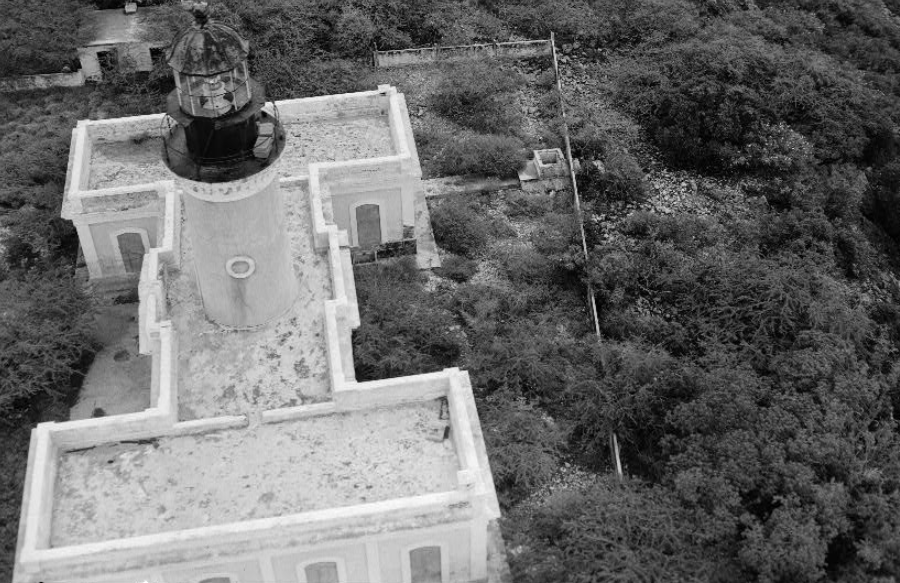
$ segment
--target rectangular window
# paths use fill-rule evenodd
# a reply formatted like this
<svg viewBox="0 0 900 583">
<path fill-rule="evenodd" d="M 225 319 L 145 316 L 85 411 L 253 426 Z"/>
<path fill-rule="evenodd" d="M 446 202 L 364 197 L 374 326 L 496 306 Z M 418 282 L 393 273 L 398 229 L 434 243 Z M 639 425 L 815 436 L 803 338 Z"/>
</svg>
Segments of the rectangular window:
<svg viewBox="0 0 900 583">
<path fill-rule="evenodd" d="M 442 583 L 441 562 L 441 549 L 437 546 L 430 546 L 426 547 L 421 547 L 410 551 L 409 555 L 410 565 L 411 583 Z"/>
<path fill-rule="evenodd" d="M 338 567 L 336 562 L 318 562 L 306 566 L 304 570 L 307 583 L 340 583 L 338 572 Z"/>
</svg>

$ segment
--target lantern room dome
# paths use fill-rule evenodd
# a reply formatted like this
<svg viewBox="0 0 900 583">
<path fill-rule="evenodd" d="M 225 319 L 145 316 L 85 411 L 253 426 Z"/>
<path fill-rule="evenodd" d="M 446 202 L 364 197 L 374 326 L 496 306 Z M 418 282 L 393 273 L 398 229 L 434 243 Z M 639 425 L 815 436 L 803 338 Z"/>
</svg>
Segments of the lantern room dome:
<svg viewBox="0 0 900 583">
<path fill-rule="evenodd" d="M 249 52 L 249 43 L 232 28 L 223 24 L 209 20 L 205 12 L 195 11 L 195 23 L 178 34 L 167 53 L 167 64 L 177 72 L 191 76 L 209 76 L 233 70 L 247 60 Z"/>
</svg>

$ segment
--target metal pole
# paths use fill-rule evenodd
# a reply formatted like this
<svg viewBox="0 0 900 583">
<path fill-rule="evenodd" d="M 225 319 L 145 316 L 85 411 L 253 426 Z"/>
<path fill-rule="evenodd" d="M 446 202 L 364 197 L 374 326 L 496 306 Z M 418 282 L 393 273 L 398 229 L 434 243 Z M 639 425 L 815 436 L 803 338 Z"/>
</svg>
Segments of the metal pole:
<svg viewBox="0 0 900 583">
<path fill-rule="evenodd" d="M 555 33 L 551 32 L 550 44 L 563 128 L 563 136 L 566 152 L 566 157 L 573 191 L 574 206 L 578 223 L 585 263 L 587 264 L 589 257 L 589 253 L 584 226 L 583 212 L 581 207 L 580 198 L 574 167 L 564 99 L 555 44 Z M 597 341 L 602 341 L 602 335 L 599 324 L 599 319 L 595 296 L 592 285 L 589 280 L 587 284 L 588 302 Z M 615 432 L 611 430 L 609 438 L 611 458 L 616 472 L 617 478 L 621 481 L 623 477 L 618 441 Z"/>
</svg>

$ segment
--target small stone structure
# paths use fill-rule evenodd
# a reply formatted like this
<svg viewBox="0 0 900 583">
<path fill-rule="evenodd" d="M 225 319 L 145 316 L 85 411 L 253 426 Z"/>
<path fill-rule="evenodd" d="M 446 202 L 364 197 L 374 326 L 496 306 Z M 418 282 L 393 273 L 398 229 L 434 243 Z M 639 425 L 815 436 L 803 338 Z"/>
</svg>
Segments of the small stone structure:
<svg viewBox="0 0 900 583">
<path fill-rule="evenodd" d="M 148 40 L 144 38 L 144 33 L 161 9 L 154 7 L 145 7 L 138 9 L 133 10 L 95 10 L 88 14 L 88 26 L 95 32 L 93 40 L 78 49 L 78 56 L 84 78 L 89 81 L 102 81 L 104 69 L 114 67 L 134 71 L 151 71 L 154 64 L 154 55 L 162 56 L 162 50 L 169 45 L 171 39 Z"/>
<path fill-rule="evenodd" d="M 566 159 L 561 149 L 557 148 L 533 150 L 533 157 L 518 171 L 518 175 L 522 189 L 531 192 L 544 192 L 548 190 L 557 190 L 570 187 L 570 174 Z M 576 159 L 574 169 L 576 173 L 581 169 Z"/>
</svg>

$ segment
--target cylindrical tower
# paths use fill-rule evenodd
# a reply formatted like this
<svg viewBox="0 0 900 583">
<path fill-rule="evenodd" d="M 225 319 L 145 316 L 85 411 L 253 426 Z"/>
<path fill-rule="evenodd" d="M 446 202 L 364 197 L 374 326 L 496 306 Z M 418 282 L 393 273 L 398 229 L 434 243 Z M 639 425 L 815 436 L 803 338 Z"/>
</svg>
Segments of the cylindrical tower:
<svg viewBox="0 0 900 583">
<path fill-rule="evenodd" d="M 247 69 L 248 43 L 231 28 L 208 20 L 204 5 L 194 6 L 195 23 L 177 35 L 166 58 L 175 73 L 176 88 L 168 97 L 168 114 L 175 122 L 163 140 L 166 164 L 176 177 L 176 185 L 183 194 L 187 233 L 192 244 L 196 275 L 205 313 L 214 321 L 228 327 L 250 327 L 263 324 L 287 312 L 295 299 L 298 285 L 293 270 L 282 194 L 279 187 L 278 161 L 284 145 L 284 133 L 275 111 L 264 112 L 264 88 L 249 77 Z"/>
</svg>

